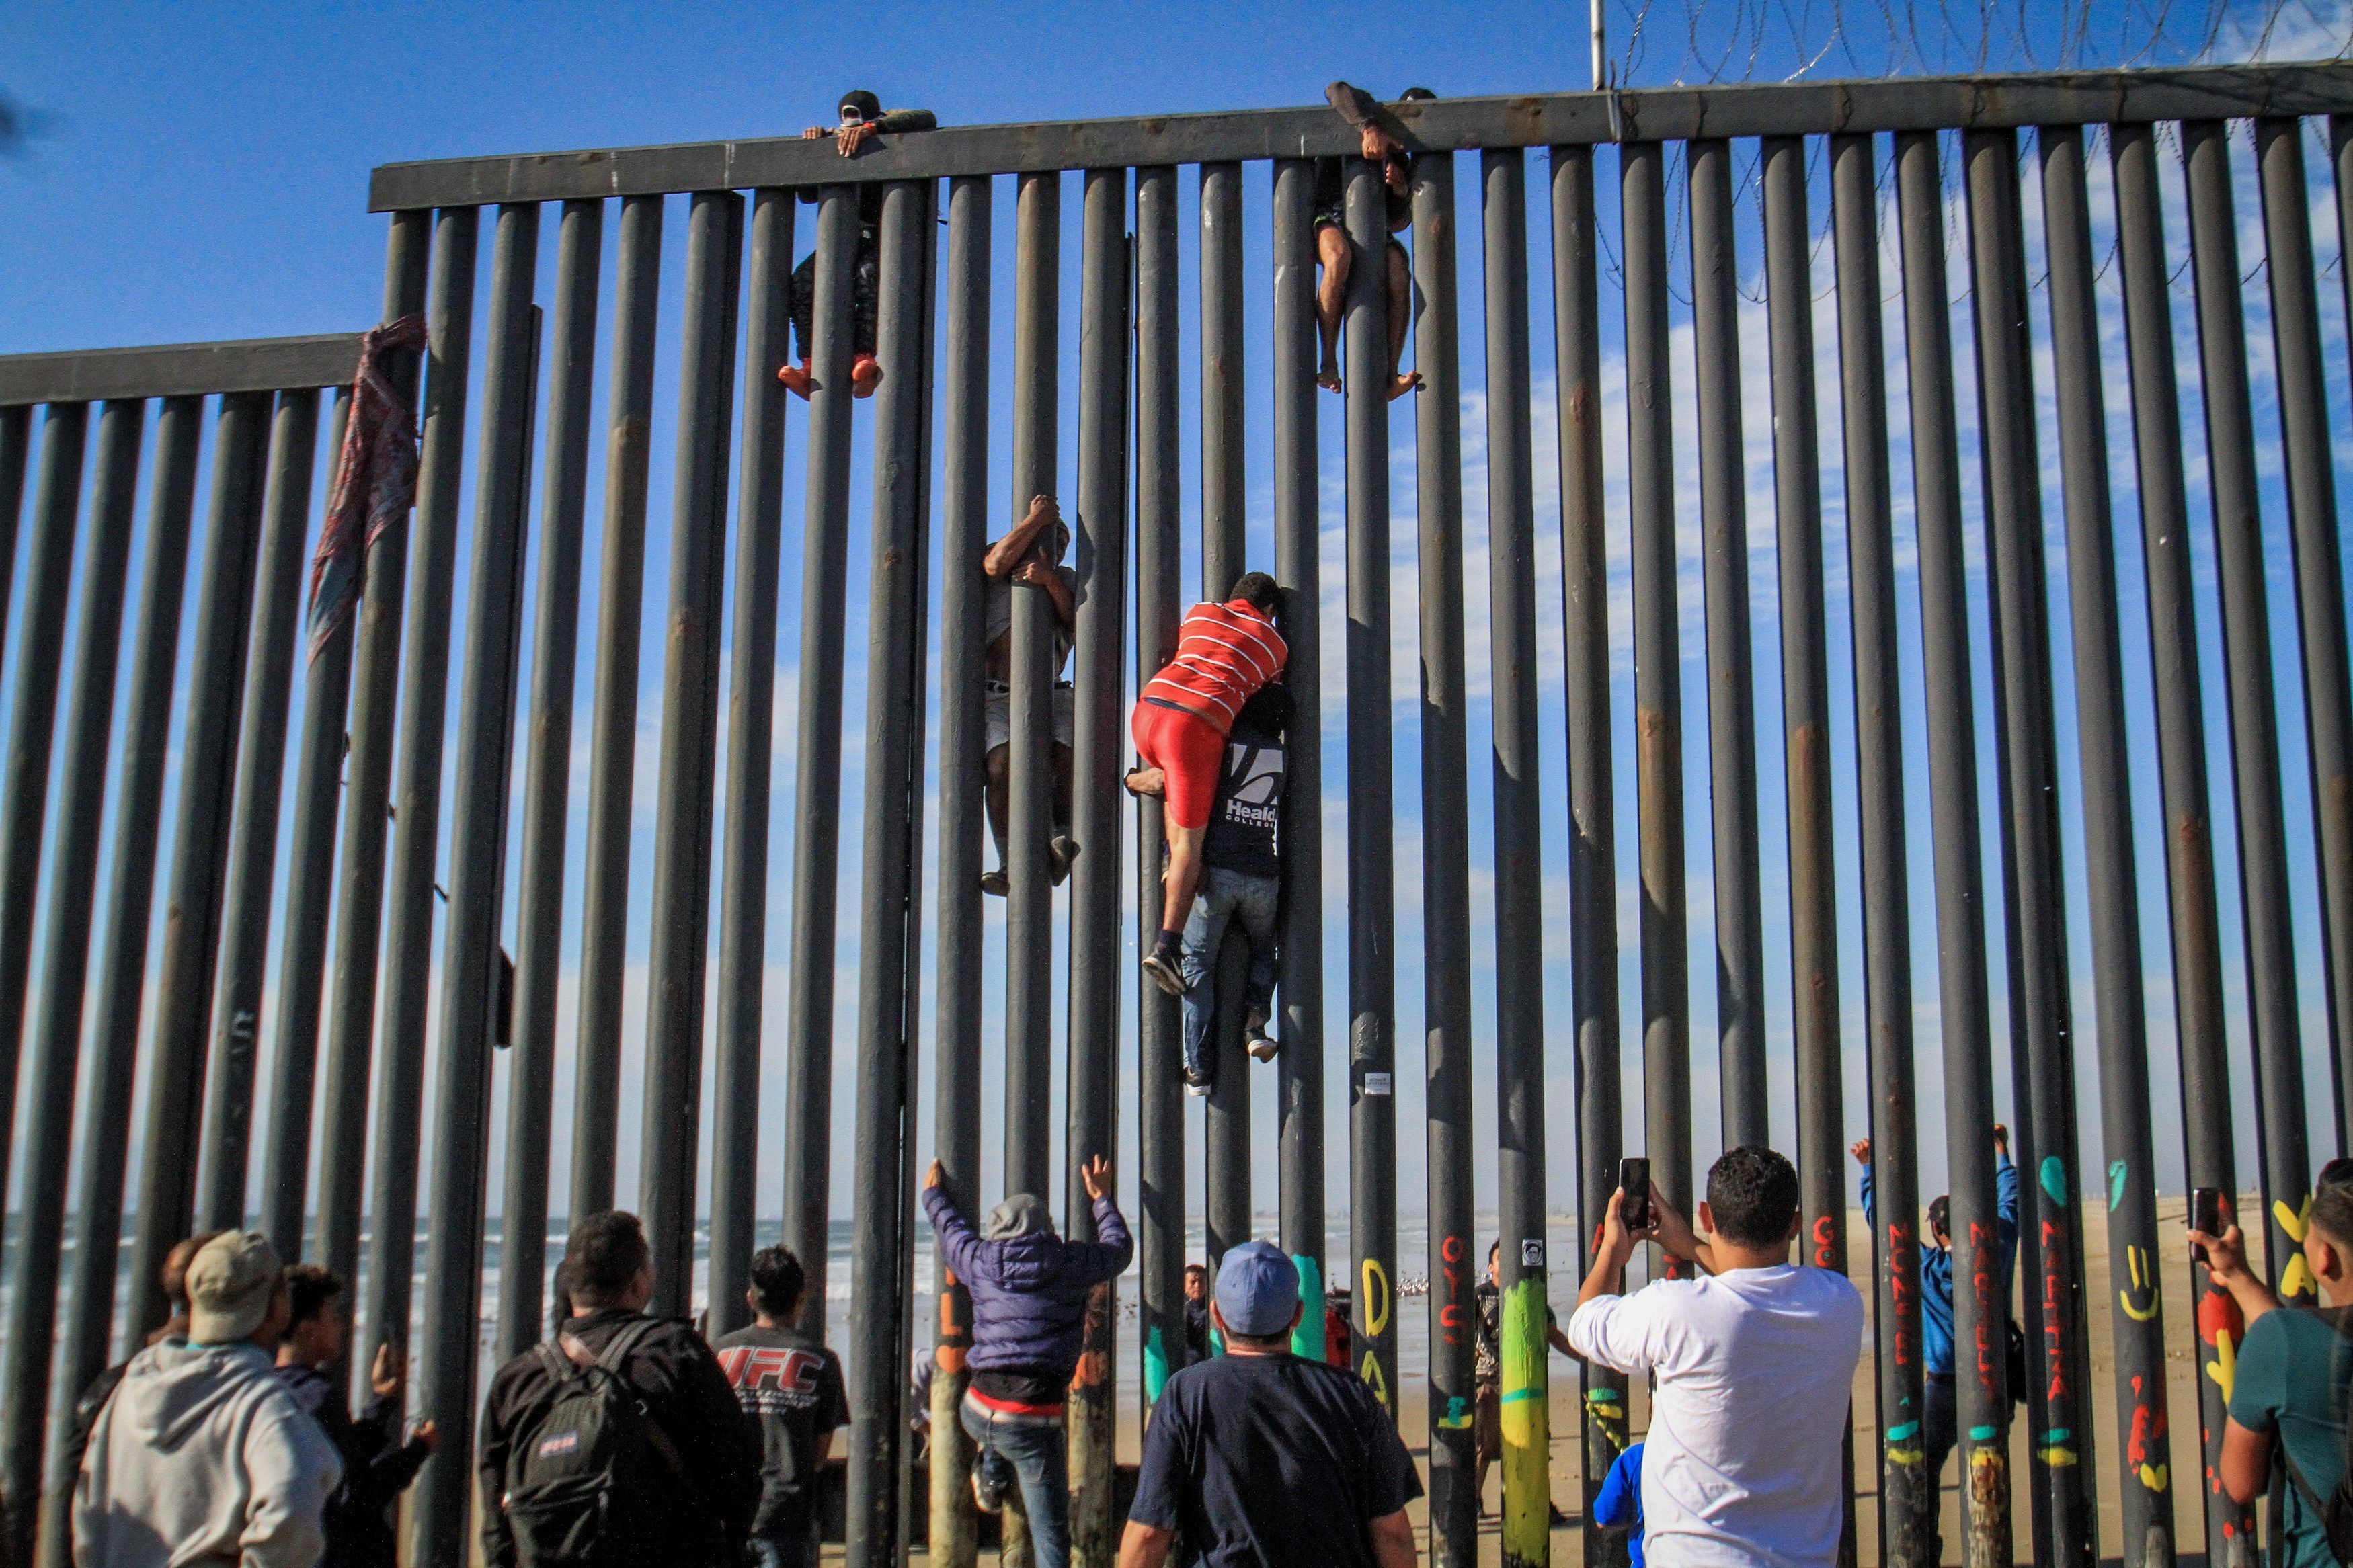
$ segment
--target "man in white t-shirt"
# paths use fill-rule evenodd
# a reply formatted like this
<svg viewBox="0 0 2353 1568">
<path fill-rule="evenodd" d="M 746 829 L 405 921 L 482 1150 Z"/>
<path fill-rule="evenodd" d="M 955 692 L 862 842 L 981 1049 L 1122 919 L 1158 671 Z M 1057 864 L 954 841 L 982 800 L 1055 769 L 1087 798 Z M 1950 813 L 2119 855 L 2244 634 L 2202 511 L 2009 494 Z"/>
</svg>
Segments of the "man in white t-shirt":
<svg viewBox="0 0 2353 1568">
<path fill-rule="evenodd" d="M 1652 1374 L 1654 1388 L 1641 1474 L 1645 1559 L 1656 1568 L 1690 1564 L 1828 1565 L 1838 1557 L 1842 1523 L 1841 1462 L 1852 1384 L 1866 1327 L 1861 1297 L 1843 1275 L 1787 1262 L 1799 1225 L 1798 1180 L 1789 1161 L 1767 1148 L 1731 1149 L 1712 1167 L 1698 1217 L 1713 1238 L 1704 1241 L 1653 1192 L 1651 1227 L 1631 1233 L 1620 1217 L 1623 1193 L 1611 1196 L 1597 1257 L 1567 1331 L 1577 1353 L 1622 1373 Z M 1619 1296 L 1624 1267 L 1637 1242 L 1648 1239 L 1701 1268 L 1703 1278 L 1654 1282 L 1630 1297 Z"/>
</svg>

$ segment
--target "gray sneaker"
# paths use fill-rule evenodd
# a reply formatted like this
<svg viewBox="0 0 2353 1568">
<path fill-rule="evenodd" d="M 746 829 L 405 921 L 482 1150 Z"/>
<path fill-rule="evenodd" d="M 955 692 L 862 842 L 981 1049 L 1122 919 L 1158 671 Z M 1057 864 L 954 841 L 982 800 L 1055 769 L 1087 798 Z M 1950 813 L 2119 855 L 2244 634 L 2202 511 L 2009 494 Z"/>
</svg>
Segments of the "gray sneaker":
<svg viewBox="0 0 2353 1568">
<path fill-rule="evenodd" d="M 1180 997 L 1186 994 L 1187 988 L 1182 976 L 1178 949 L 1172 943 L 1164 942 L 1157 945 L 1143 961 L 1142 965 L 1147 976 L 1162 990 L 1168 994 Z"/>
</svg>

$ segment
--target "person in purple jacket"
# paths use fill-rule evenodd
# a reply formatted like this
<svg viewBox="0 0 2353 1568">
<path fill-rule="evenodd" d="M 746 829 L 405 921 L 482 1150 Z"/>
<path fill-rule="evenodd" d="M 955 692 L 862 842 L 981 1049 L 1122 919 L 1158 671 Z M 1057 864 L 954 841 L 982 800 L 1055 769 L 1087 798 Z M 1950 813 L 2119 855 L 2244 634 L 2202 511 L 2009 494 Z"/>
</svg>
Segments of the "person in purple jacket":
<svg viewBox="0 0 2353 1568">
<path fill-rule="evenodd" d="M 1031 1194 L 1013 1194 L 987 1213 L 976 1233 L 941 1184 L 942 1168 L 935 1159 L 926 1173 L 922 1198 L 944 1264 L 968 1287 L 973 1310 L 970 1385 L 959 1415 L 978 1452 L 971 1482 L 976 1505 L 987 1512 L 998 1512 L 1009 1489 L 1018 1487 L 1031 1541 L 1035 1568 L 1067 1568 L 1069 1551 L 1065 1408 L 1069 1385 L 1081 1352 L 1087 1303 L 1092 1289 L 1123 1274 L 1133 1258 L 1133 1240 L 1113 1200 L 1110 1163 L 1098 1154 L 1080 1170 L 1092 1208 L 1096 1242 L 1066 1241 L 1056 1235 L 1048 1205 Z"/>
</svg>

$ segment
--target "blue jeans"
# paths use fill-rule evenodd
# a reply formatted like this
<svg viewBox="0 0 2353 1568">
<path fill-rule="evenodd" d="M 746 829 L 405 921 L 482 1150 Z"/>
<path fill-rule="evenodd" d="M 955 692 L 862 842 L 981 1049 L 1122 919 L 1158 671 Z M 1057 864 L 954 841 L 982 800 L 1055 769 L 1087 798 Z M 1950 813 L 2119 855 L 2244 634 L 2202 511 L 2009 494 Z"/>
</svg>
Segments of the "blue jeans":
<svg viewBox="0 0 2353 1568">
<path fill-rule="evenodd" d="M 1069 1556 L 1067 1452 L 1066 1425 L 1061 1417 L 1025 1416 L 995 1413 L 967 1395 L 959 1408 L 963 1426 L 976 1446 L 976 1467 L 990 1472 L 986 1483 L 1006 1490 L 1006 1468 L 1018 1487 L 1029 1535 L 1033 1568 L 1067 1568 Z"/>
<path fill-rule="evenodd" d="M 1248 1005 L 1254 1010 L 1270 1008 L 1278 976 L 1276 929 L 1281 887 L 1280 879 L 1251 876 L 1218 867 L 1207 867 L 1183 934 L 1179 969 L 1187 989 L 1182 998 L 1184 1062 L 1189 1075 L 1198 1079 L 1210 1075 L 1208 1035 L 1215 1005 L 1215 973 L 1229 923 L 1238 920 L 1252 949 L 1248 987 Z"/>
</svg>

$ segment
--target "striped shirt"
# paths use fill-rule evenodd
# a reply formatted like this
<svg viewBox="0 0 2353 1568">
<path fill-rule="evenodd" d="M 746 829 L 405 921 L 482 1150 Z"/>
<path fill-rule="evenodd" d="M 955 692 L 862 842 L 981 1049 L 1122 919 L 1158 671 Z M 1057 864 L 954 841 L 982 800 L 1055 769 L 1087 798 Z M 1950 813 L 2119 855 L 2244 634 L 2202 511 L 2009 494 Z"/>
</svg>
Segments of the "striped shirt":
<svg viewBox="0 0 2353 1568">
<path fill-rule="evenodd" d="M 1209 721 L 1222 735 L 1229 731 L 1240 708 L 1263 686 L 1282 677 L 1288 648 L 1268 618 L 1247 600 L 1238 598 L 1223 604 L 1205 603 L 1195 605 L 1182 620 L 1176 656 L 1142 689 L 1141 700 L 1180 708 Z"/>
</svg>

